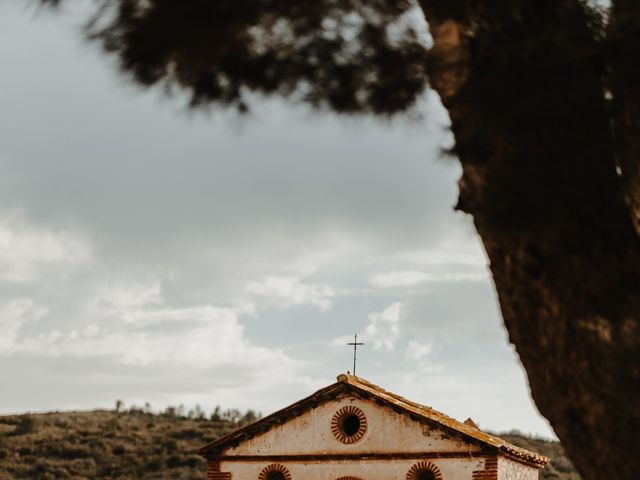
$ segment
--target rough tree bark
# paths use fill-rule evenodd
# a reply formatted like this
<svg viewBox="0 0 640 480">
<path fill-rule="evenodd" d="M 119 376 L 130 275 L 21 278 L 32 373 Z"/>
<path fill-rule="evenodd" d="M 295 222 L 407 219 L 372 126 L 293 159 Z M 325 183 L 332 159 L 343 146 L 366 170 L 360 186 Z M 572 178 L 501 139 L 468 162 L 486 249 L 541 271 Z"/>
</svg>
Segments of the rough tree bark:
<svg viewBox="0 0 640 480">
<path fill-rule="evenodd" d="M 638 184 L 640 88 L 636 56 L 640 49 L 625 49 L 609 68 L 597 59 L 598 40 L 588 14 L 580 2 L 569 0 L 504 2 L 480 1 L 421 0 L 436 43 L 432 52 L 431 85 L 438 91 L 450 115 L 456 143 L 455 151 L 463 166 L 458 209 L 471 214 L 488 256 L 505 324 L 527 373 L 532 395 L 543 416 L 547 417 L 584 479 L 640 479 L 635 450 L 640 443 L 640 330 L 640 244 L 637 225 L 640 198 Z M 628 0 L 616 2 L 611 29 L 618 33 L 617 42 L 639 44 L 638 16 L 631 18 L 626 14 L 637 6 Z M 617 109 L 614 124 L 607 99 L 612 92 Z"/>
</svg>

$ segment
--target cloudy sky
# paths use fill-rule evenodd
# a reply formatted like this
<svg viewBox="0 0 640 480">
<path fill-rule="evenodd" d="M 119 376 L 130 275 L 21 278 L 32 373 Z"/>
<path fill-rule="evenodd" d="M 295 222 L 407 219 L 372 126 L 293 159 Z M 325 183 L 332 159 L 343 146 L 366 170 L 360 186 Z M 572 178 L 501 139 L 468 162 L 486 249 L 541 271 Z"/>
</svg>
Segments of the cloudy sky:
<svg viewBox="0 0 640 480">
<path fill-rule="evenodd" d="M 0 413 L 110 407 L 120 398 L 128 405 L 149 402 L 157 409 L 173 404 L 251 408 L 268 413 L 334 381 L 336 375 L 351 368 L 352 353 L 344 343 L 356 332 L 366 345 L 359 353 L 358 375 L 463 420 L 470 415 L 483 428 L 553 435 L 531 402 L 525 377 L 503 329 L 482 250 L 469 219 L 453 211 L 460 166 L 437 153 L 449 142 L 446 116 L 435 98 L 425 98 L 418 116 L 386 122 L 321 115 L 273 101 L 259 101 L 249 119 L 225 111 L 206 115 L 186 111 L 181 98 L 165 99 L 157 92 L 142 92 L 117 74 L 112 61 L 81 40 L 81 17 L 76 11 L 53 15 L 23 7 L 22 2 L 1 2 L 0 7 L 0 357 Z"/>
</svg>

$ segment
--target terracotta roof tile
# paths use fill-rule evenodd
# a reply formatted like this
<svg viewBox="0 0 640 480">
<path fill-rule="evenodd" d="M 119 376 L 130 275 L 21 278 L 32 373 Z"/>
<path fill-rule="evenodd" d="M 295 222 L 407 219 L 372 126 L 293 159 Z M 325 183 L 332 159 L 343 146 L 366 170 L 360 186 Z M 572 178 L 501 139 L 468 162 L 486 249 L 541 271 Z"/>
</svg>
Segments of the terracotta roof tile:
<svg viewBox="0 0 640 480">
<path fill-rule="evenodd" d="M 338 377 L 338 381 L 362 389 L 403 409 L 456 431 L 474 439 L 482 443 L 493 447 L 510 457 L 530 463 L 540 467 L 544 466 L 549 463 L 549 458 L 511 444 L 500 438 L 483 432 L 471 420 L 471 424 L 460 422 L 430 407 L 416 403 L 396 394 L 387 391 L 359 377 L 343 374 Z"/>
</svg>

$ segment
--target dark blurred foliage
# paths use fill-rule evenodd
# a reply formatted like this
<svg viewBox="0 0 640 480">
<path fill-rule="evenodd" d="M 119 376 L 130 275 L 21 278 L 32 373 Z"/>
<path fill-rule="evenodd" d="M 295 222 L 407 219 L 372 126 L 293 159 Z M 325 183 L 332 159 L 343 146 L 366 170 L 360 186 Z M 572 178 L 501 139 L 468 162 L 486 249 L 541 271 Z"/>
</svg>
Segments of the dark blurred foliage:
<svg viewBox="0 0 640 480">
<path fill-rule="evenodd" d="M 428 49 L 423 11 L 434 17 L 474 18 L 473 28 L 482 29 L 487 18 L 493 26 L 506 25 L 514 26 L 513 18 L 520 18 L 522 29 L 504 31 L 505 46 L 535 28 L 543 35 L 554 34 L 553 28 L 531 25 L 531 20 L 545 19 L 531 11 L 539 9 L 538 2 L 499 1 L 486 8 L 487 3 L 474 1 L 386 0 L 99 0 L 87 28 L 88 37 L 101 43 L 105 50 L 117 56 L 121 69 L 143 86 L 161 85 L 170 92 L 177 88 L 189 92 L 191 106 L 224 105 L 246 110 L 248 93 L 277 95 L 341 113 L 357 113 L 389 115 L 410 109 L 427 87 Z M 39 0 L 43 4 L 53 6 L 74 0 Z M 577 11 L 583 2 L 562 2 Z M 574 20 L 582 25 L 586 18 L 578 13 Z M 591 17 L 595 21 L 602 17 L 599 13 Z"/>
<path fill-rule="evenodd" d="M 100 42 L 106 51 L 118 56 L 121 68 L 143 86 L 162 85 L 170 91 L 177 86 L 189 92 L 192 106 L 215 104 L 229 105 L 245 111 L 248 93 L 274 94 L 343 113 L 361 112 L 386 115 L 409 109 L 426 88 L 426 46 L 412 22 L 418 14 L 414 4 L 408 0 L 148 0 L 103 0 L 87 28 L 89 37 Z M 45 4 L 57 5 L 60 0 L 42 0 Z"/>
</svg>

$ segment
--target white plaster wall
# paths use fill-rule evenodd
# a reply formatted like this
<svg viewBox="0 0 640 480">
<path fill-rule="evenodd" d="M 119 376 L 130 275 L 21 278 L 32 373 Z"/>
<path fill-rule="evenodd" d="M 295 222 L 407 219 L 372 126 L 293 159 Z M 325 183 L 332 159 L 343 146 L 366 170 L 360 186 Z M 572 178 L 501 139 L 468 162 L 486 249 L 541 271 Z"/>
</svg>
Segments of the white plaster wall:
<svg viewBox="0 0 640 480">
<path fill-rule="evenodd" d="M 372 401 L 348 396 L 332 401 L 326 402 L 298 417 L 292 419 L 281 425 L 275 426 L 268 431 L 243 442 L 238 447 L 225 449 L 222 455 L 258 455 L 342 453 L 436 452 L 461 452 L 478 451 L 479 447 L 452 437 L 443 430 L 427 426 L 412 420 L 406 415 L 397 413 L 389 408 L 381 406 Z M 362 409 L 367 419 L 367 430 L 363 438 L 352 444 L 343 444 L 336 439 L 331 430 L 331 421 L 335 412 L 346 405 L 352 405 Z"/>
<path fill-rule="evenodd" d="M 333 480 L 346 476 L 351 476 L 366 480 L 406 480 L 407 471 L 419 460 L 401 460 L 395 461 L 369 460 L 367 461 L 352 461 L 310 462 L 306 463 L 296 462 L 281 462 L 290 472 L 293 480 Z M 473 471 L 484 469 L 484 459 L 438 459 L 429 461 L 440 469 L 443 480 L 472 480 Z M 261 471 L 270 463 L 250 462 L 228 462 L 222 461 L 221 466 L 222 472 L 232 472 L 232 480 L 257 480 Z"/>
<path fill-rule="evenodd" d="M 537 468 L 528 466 L 503 457 L 499 457 L 498 462 L 498 480 L 538 480 L 539 476 L 539 471 Z"/>
</svg>

